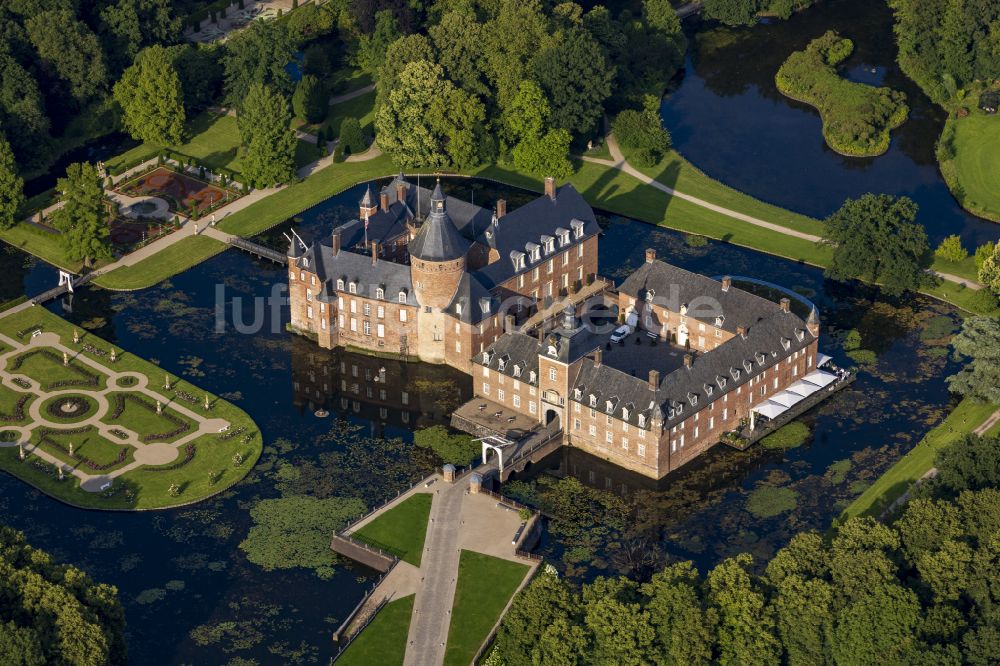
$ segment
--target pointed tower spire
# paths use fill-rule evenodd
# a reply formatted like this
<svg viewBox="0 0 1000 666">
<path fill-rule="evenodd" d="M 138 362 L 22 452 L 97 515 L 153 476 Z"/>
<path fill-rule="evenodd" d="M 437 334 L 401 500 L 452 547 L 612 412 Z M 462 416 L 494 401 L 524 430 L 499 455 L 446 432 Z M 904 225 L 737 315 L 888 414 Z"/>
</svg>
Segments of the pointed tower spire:
<svg viewBox="0 0 1000 666">
<path fill-rule="evenodd" d="M 368 185 L 359 206 L 359 217 L 366 220 L 368 216 L 374 215 L 377 211 L 377 206 L 373 203 L 373 199 L 370 185 Z"/>
<path fill-rule="evenodd" d="M 815 337 L 819 337 L 820 327 L 820 318 L 818 310 L 814 304 L 806 322 L 808 331 Z"/>
</svg>

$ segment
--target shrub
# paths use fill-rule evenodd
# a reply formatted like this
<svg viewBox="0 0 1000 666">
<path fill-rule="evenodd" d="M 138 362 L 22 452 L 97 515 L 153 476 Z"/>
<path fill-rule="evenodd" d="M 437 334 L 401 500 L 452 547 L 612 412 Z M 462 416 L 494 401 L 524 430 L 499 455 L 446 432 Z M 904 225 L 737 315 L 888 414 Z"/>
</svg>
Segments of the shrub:
<svg viewBox="0 0 1000 666">
<path fill-rule="evenodd" d="M 343 147 L 345 154 L 356 154 L 364 151 L 367 146 L 358 119 L 351 117 L 347 117 L 343 119 L 340 127 L 339 142 L 339 147 Z"/>
<path fill-rule="evenodd" d="M 935 251 L 935 256 L 941 260 L 953 262 L 959 262 L 963 261 L 969 256 L 968 252 L 962 245 L 960 235 L 954 234 L 943 239 Z"/>
<path fill-rule="evenodd" d="M 643 111 L 629 110 L 621 111 L 612 124 L 613 132 L 619 143 L 634 154 L 630 157 L 641 166 L 651 167 L 661 160 L 669 149 L 671 144 L 670 135 L 663 126 L 659 113 L 659 100 L 652 96 L 647 96 Z"/>
<path fill-rule="evenodd" d="M 292 104 L 295 115 L 305 120 L 309 123 L 318 123 L 324 119 L 329 109 L 328 98 L 325 87 L 315 75 L 307 74 L 301 78 L 296 87 L 292 99 Z"/>
<path fill-rule="evenodd" d="M 688 246 L 694 248 L 707 246 L 709 240 L 703 236 L 695 234 L 686 234 L 685 237 L 685 242 Z"/>
</svg>

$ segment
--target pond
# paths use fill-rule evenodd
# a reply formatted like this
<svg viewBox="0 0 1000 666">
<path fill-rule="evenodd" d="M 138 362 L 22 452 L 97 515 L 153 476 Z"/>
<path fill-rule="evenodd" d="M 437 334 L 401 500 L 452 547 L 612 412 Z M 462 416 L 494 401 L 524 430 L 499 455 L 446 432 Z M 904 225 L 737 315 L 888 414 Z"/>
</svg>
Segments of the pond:
<svg viewBox="0 0 1000 666">
<path fill-rule="evenodd" d="M 967 248 L 1000 237 L 1000 226 L 965 213 L 951 195 L 938 170 L 933 148 L 946 118 L 943 110 L 935 105 L 898 69 L 891 14 L 885 2 L 866 0 L 825 0 L 785 21 L 769 21 L 751 28 L 728 28 L 709 23 L 687 22 L 691 46 L 677 88 L 665 97 L 660 112 L 678 150 L 705 173 L 730 186 L 768 202 L 821 219 L 836 210 L 845 200 L 870 192 L 909 196 L 920 206 L 919 219 L 934 244 L 946 235 L 960 233 Z M 884 85 L 906 93 L 911 118 L 893 133 L 889 152 L 877 158 L 852 158 L 839 155 L 824 144 L 819 114 L 807 105 L 787 99 L 775 89 L 774 74 L 788 56 L 831 28 L 854 41 L 855 50 L 841 71 L 852 80 L 873 85 Z"/>
<path fill-rule="evenodd" d="M 453 406 L 471 396 L 470 378 L 446 368 L 325 351 L 285 331 L 287 311 L 268 307 L 274 286 L 284 284 L 285 269 L 231 249 L 155 288 L 123 295 L 87 288 L 76 293 L 69 314 L 54 303 L 56 313 L 235 402 L 254 417 L 265 436 L 266 453 L 249 477 L 232 490 L 190 508 L 150 513 L 102 513 L 73 509 L 45 497 L 12 478 L 0 474 L 0 510 L 9 524 L 26 532 L 32 543 L 118 587 L 126 609 L 131 662 L 149 664 L 224 663 L 233 657 L 254 658 L 261 663 L 325 663 L 334 651 L 328 636 L 373 581 L 368 572 L 339 562 L 332 578 L 324 581 L 307 569 L 264 571 L 238 550 L 252 523 L 249 512 L 261 499 L 303 493 L 319 498 L 360 498 L 370 506 L 406 487 L 434 467 L 434 459 L 410 443 L 413 428 L 446 421 Z M 621 533 L 596 534 L 588 541 L 570 526 L 551 530 L 542 549 L 563 571 L 581 579 L 628 569 L 637 552 L 690 557 L 705 567 L 742 548 L 766 556 L 801 528 L 825 529 L 843 505 L 944 415 L 949 399 L 942 377 L 953 369 L 940 339 L 929 339 L 924 331 L 954 328 L 952 309 L 921 298 L 891 304 L 825 281 L 817 270 L 720 243 L 690 248 L 679 234 L 620 218 L 605 218 L 601 255 L 602 272 L 619 280 L 643 261 L 643 249 L 654 246 L 663 259 L 711 275 L 727 273 L 777 280 L 815 301 L 825 315 L 821 348 L 846 365 L 840 331 L 856 328 L 876 360 L 855 384 L 806 417 L 813 431 L 808 444 L 786 452 L 753 448 L 743 453 L 719 447 L 691 466 L 656 483 L 601 467 L 601 462 L 568 450 L 551 462 L 556 476 L 574 475 L 605 500 L 620 497 L 631 512 Z M 306 239 L 329 233 L 333 221 L 355 213 L 365 186 L 358 186 L 300 215 L 294 227 Z M 746 510 L 749 495 L 761 481 L 796 492 L 795 507 L 769 519 L 756 518 Z M 505 196 L 511 209 L 535 196 L 482 181 L 445 181 L 445 190 L 484 204 Z M 542 494 L 555 478 L 535 469 L 515 489 Z M 44 277 L 28 266 L 16 279 L 29 290 Z M 284 247 L 279 228 L 262 240 Z M 251 336 L 236 327 L 260 329 Z M 385 382 L 370 381 L 384 370 Z M 612 541 L 629 547 L 604 548 Z"/>
</svg>

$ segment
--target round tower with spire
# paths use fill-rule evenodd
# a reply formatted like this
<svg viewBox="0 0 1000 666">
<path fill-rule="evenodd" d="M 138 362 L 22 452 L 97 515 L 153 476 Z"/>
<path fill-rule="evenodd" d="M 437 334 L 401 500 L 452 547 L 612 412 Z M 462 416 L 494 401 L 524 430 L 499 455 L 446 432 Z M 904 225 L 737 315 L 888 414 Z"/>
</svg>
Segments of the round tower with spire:
<svg viewBox="0 0 1000 666">
<path fill-rule="evenodd" d="M 470 244 L 459 232 L 447 213 L 445 197 L 438 182 L 431 196 L 429 213 L 408 245 L 411 267 L 411 276 L 417 301 L 423 306 L 428 306 L 439 310 L 448 306 L 455 294 L 466 270 L 466 255 Z"/>
</svg>

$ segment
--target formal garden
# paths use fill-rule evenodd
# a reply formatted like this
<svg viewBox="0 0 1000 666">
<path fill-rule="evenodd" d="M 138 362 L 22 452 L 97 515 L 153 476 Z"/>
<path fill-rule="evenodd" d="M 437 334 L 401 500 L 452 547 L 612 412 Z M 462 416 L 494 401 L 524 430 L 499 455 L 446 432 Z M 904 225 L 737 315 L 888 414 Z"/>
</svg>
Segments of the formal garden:
<svg viewBox="0 0 1000 666">
<path fill-rule="evenodd" d="M 262 436 L 251 418 L 239 408 L 83 330 L 77 329 L 43 308 L 34 307 L 0 319 L 0 468 L 62 501 L 79 507 L 134 510 L 164 508 L 195 502 L 222 491 L 241 480 L 253 466 L 262 451 Z"/>
<path fill-rule="evenodd" d="M 776 86 L 782 94 L 815 107 L 820 113 L 823 123 L 823 135 L 829 147 L 841 154 L 858 157 L 880 155 L 889 149 L 891 131 L 906 121 L 909 111 L 904 94 L 886 87 L 875 87 L 847 80 L 838 73 L 837 69 L 854 51 L 853 42 L 830 31 L 809 43 L 805 50 L 792 53 L 778 71 L 775 78 Z"/>
<path fill-rule="evenodd" d="M 218 185 L 182 172 L 170 166 L 163 165 L 155 167 L 117 186 L 117 192 L 133 197 L 158 197 L 167 202 L 170 211 L 196 220 L 211 212 L 240 198 L 241 192 L 232 187 L 227 187 L 225 179 Z"/>
</svg>

